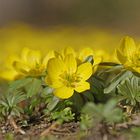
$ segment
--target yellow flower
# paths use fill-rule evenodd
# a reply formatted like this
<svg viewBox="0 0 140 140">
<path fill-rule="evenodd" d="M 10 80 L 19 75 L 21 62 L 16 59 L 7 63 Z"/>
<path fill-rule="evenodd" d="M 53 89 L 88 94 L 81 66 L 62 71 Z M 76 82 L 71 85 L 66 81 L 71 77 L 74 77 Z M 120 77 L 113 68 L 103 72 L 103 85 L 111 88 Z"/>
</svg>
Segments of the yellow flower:
<svg viewBox="0 0 140 140">
<path fill-rule="evenodd" d="M 78 60 L 79 58 L 80 62 L 84 62 L 88 56 L 92 56 L 93 58 L 93 74 L 97 69 L 98 65 L 102 60 L 102 56 L 100 55 L 95 51 L 95 52 L 90 48 L 82 48 L 84 49 L 80 50 L 78 57 Z"/>
<path fill-rule="evenodd" d="M 3 67 L 0 71 L 0 78 L 4 79 L 5 80 L 11 81 L 15 79 L 16 78 L 18 74 L 14 69 L 12 66 L 13 60 L 14 62 L 17 58 L 14 56 L 9 56 L 5 61 L 4 59 L 3 66 Z"/>
<path fill-rule="evenodd" d="M 135 42 L 134 41 L 131 37 L 126 36 L 121 42 L 120 46 L 116 49 L 116 51 L 117 57 L 121 64 L 123 64 L 127 69 L 138 72 L 139 74 L 140 72 L 140 46 L 136 46 Z"/>
<path fill-rule="evenodd" d="M 75 58 L 72 54 L 70 54 L 64 57 L 66 58 L 63 60 L 58 58 L 54 58 L 50 59 L 47 66 L 47 70 L 48 74 L 46 78 L 46 82 L 50 87 L 54 88 L 54 95 L 60 98 L 65 99 L 71 97 L 75 91 L 79 92 L 79 93 L 84 91 L 90 89 L 90 84 L 85 80 L 88 80 L 92 74 L 92 67 L 91 63 L 87 62 L 79 65 L 77 65 L 77 62 Z"/>
<path fill-rule="evenodd" d="M 97 69 L 98 65 L 102 60 L 102 56 L 95 51 L 95 52 L 90 48 L 87 47 L 79 50 L 79 51 L 76 52 L 73 48 L 69 47 L 68 47 L 64 49 L 62 53 L 62 57 L 65 58 L 66 55 L 71 54 L 77 59 L 77 63 L 80 64 L 81 64 L 88 58 L 86 57 L 92 56 L 93 58 L 93 66 L 92 64 L 93 68 L 93 74 Z"/>
<path fill-rule="evenodd" d="M 39 76 L 43 74 L 43 73 L 47 71 L 46 70 L 47 64 L 49 59 L 55 57 L 55 55 L 53 51 L 51 51 L 44 57 L 41 56 L 41 52 L 36 50 L 31 50 L 27 48 L 24 48 L 22 51 L 21 56 L 17 59 L 14 61 L 13 62 L 13 66 L 16 71 L 21 75 L 26 76 Z"/>
<path fill-rule="evenodd" d="M 64 59 L 66 55 L 72 54 L 74 57 L 77 57 L 76 51 L 71 47 L 67 47 L 65 48 L 64 48 L 60 54 L 60 56 L 61 54 L 63 59 Z"/>
<path fill-rule="evenodd" d="M 97 54 L 95 50 L 95 52 L 90 48 L 85 48 L 81 49 L 79 53 L 78 58 L 81 62 L 85 61 L 88 56 L 92 56 L 93 58 L 93 62 L 94 60 L 93 66 L 97 65 L 101 62 L 102 58 L 101 55 Z"/>
</svg>

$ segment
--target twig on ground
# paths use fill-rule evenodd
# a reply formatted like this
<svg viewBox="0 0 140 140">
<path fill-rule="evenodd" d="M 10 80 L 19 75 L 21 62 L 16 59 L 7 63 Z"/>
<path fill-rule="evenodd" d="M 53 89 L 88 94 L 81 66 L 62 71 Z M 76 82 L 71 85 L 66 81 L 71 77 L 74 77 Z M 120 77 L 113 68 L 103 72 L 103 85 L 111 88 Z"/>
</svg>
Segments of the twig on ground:
<svg viewBox="0 0 140 140">
<path fill-rule="evenodd" d="M 23 135 L 25 134 L 25 130 L 24 132 L 20 127 L 18 127 L 13 117 L 9 116 L 8 119 L 10 124 L 14 129 L 17 133 L 18 132 Z"/>
<path fill-rule="evenodd" d="M 56 128 L 60 125 L 58 122 L 54 122 L 52 125 L 41 133 L 41 136 L 47 136 L 50 132 L 52 130 Z"/>
</svg>

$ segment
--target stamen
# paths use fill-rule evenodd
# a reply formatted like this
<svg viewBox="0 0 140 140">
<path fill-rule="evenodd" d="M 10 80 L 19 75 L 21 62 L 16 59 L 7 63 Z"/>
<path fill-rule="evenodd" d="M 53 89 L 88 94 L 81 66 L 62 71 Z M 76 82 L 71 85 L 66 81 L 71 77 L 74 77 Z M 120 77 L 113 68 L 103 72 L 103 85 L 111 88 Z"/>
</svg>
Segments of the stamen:
<svg viewBox="0 0 140 140">
<path fill-rule="evenodd" d="M 78 82 L 79 82 L 83 79 L 80 77 L 81 76 L 74 73 L 72 74 L 65 72 L 61 75 L 60 74 L 60 79 L 59 79 L 62 83 L 68 87 L 76 88 L 74 87 L 76 87 Z"/>
</svg>

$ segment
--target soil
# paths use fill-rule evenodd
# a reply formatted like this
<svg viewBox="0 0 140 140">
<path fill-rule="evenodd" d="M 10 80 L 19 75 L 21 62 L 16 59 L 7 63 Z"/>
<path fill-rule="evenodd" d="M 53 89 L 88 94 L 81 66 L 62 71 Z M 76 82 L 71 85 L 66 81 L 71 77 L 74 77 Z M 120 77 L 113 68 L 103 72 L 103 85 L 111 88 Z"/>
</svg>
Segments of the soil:
<svg viewBox="0 0 140 140">
<path fill-rule="evenodd" d="M 25 135 L 21 135 L 21 134 L 16 132 L 11 126 L 9 123 L 6 123 L 0 124 L 0 140 L 3 140 L 6 134 L 8 133 L 12 133 L 14 136 L 15 140 L 28 140 L 32 139 L 34 140 L 38 140 L 41 134 L 41 133 L 50 128 L 51 128 L 51 127 L 53 123 L 50 123 L 44 120 L 40 120 L 42 121 L 39 121 L 31 123 L 27 126 L 24 126 L 20 128 L 26 132 L 26 134 Z M 69 123 L 65 123 L 49 130 L 49 134 L 48 132 L 47 136 L 55 136 L 55 138 L 61 139 L 65 138 L 68 139 L 73 137 L 73 140 L 75 139 L 75 137 L 79 131 L 79 123 L 73 122 Z"/>
<path fill-rule="evenodd" d="M 126 135 L 129 131 L 133 126 L 138 127 L 140 126 L 140 114 L 138 114 L 132 116 L 132 120 L 125 123 L 121 123 L 116 125 L 115 127 L 115 131 L 114 131 L 112 126 L 111 125 L 105 126 L 103 124 L 99 124 L 95 127 L 84 133 L 84 136 L 80 131 L 79 126 L 79 122 L 75 122 L 65 123 L 61 125 L 56 125 L 56 127 L 52 127 L 52 125 L 56 122 L 53 122 L 51 123 L 44 119 L 45 120 L 34 120 L 30 122 L 29 123 L 27 126 L 22 126 L 21 128 L 27 133 L 24 135 L 22 135 L 14 130 L 9 123 L 6 123 L 0 124 L 0 140 L 4 140 L 4 138 L 7 133 L 11 133 L 14 135 L 14 139 L 17 140 L 39 140 L 40 137 L 43 131 L 49 130 L 46 135 L 45 137 L 50 137 L 42 140 L 53 140 L 57 139 L 62 140 L 125 140 L 127 139 Z M 20 125 L 21 127 L 20 123 L 17 123 L 19 127 Z M 12 139 L 7 139 L 10 140 Z"/>
</svg>

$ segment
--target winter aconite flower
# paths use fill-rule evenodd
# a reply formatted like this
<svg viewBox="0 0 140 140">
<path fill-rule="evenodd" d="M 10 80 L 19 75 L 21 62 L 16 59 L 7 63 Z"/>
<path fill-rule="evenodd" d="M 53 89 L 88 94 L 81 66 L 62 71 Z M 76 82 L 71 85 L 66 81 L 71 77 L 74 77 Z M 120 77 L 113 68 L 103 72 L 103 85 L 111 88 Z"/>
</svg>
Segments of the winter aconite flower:
<svg viewBox="0 0 140 140">
<path fill-rule="evenodd" d="M 71 97 L 73 95 L 74 91 L 77 91 L 79 93 L 84 91 L 90 89 L 90 84 L 85 80 L 88 80 L 92 74 L 92 67 L 91 63 L 87 62 L 79 65 L 77 65 L 77 62 L 75 58 L 72 54 L 68 54 L 70 55 L 66 55 L 64 60 L 58 58 L 54 58 L 50 59 L 47 66 L 47 70 L 48 74 L 46 78 L 46 82 L 50 87 L 54 88 L 54 95 L 58 97 L 64 99 Z"/>
<path fill-rule="evenodd" d="M 17 60 L 13 61 L 13 66 L 16 71 L 21 75 L 30 76 L 39 76 L 43 74 L 46 70 L 46 67 L 49 59 L 54 57 L 54 53 L 53 51 L 48 53 L 45 57 L 43 57 L 41 56 L 41 52 L 36 50 L 32 50 L 27 48 L 24 48 L 22 51 L 21 55 Z"/>
<path fill-rule="evenodd" d="M 126 37 L 122 40 L 120 45 L 116 50 L 117 57 L 121 64 L 123 64 L 127 69 L 140 73 L 140 46 L 136 46 L 136 45 L 133 39 L 132 38 L 127 36 L 128 37 Z"/>
<path fill-rule="evenodd" d="M 64 49 L 62 53 L 62 55 L 63 59 L 66 55 L 71 54 L 76 58 L 78 64 L 81 64 L 86 61 L 89 56 L 92 57 L 93 61 L 92 68 L 93 66 L 93 74 L 95 72 L 98 66 L 98 65 L 102 60 L 102 55 L 101 55 L 97 53 L 96 54 L 96 50 L 95 53 L 91 48 L 87 47 L 84 48 L 79 50 L 79 51 L 76 52 L 72 47 L 68 47 Z"/>
<path fill-rule="evenodd" d="M 12 55 L 10 56 L 5 60 L 4 61 L 3 69 L 0 71 L 0 78 L 7 80 L 7 81 L 11 81 L 15 80 L 18 74 L 17 71 L 16 72 L 12 65 L 13 64 L 13 60 L 14 62 L 17 58 L 17 57 Z"/>
</svg>

